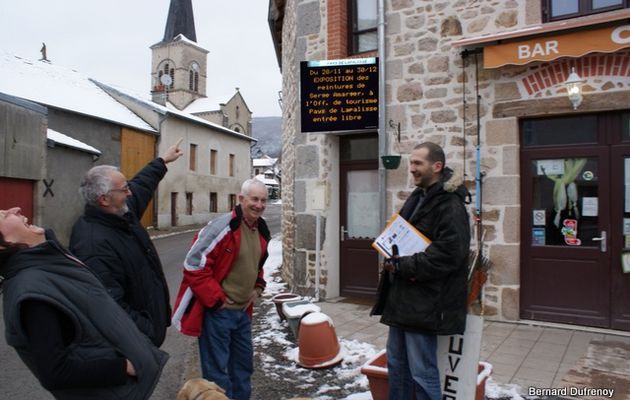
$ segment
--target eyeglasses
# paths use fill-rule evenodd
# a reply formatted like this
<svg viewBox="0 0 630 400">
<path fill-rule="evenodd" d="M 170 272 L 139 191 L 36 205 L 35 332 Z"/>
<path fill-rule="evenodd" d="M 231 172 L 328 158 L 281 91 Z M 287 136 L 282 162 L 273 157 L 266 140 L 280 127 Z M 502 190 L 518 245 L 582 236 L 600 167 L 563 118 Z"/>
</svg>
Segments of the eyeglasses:
<svg viewBox="0 0 630 400">
<path fill-rule="evenodd" d="M 115 189 L 110 189 L 109 192 L 121 192 L 125 193 L 129 191 L 129 184 L 127 184 L 121 188 Z"/>
</svg>

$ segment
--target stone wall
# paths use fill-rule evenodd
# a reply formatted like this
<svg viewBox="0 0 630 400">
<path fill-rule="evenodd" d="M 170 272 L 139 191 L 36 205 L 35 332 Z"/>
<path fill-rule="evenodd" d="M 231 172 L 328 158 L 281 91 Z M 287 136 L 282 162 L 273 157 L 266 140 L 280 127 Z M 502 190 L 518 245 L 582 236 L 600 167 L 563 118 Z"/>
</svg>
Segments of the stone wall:
<svg viewBox="0 0 630 400">
<path fill-rule="evenodd" d="M 282 96 L 283 100 L 282 107 L 283 120 L 282 125 L 282 169 L 283 173 L 282 216 L 283 254 L 282 279 L 293 287 L 295 258 L 294 249 L 294 239 L 296 228 L 295 223 L 294 194 L 297 189 L 294 178 L 295 168 L 294 137 L 298 131 L 299 102 L 298 97 L 299 67 L 299 60 L 303 59 L 304 50 L 303 39 L 297 36 L 297 13 L 295 0 L 287 0 L 285 6 L 282 33 L 282 67 L 283 85 Z"/>
<path fill-rule="evenodd" d="M 520 29 L 541 23 L 540 0 L 515 1 L 463 0 L 440 1 L 386 0 L 385 74 L 386 78 L 386 120 L 401 126 L 401 141 L 397 141 L 389 127 L 389 154 L 403 154 L 401 168 L 387 171 L 387 212 L 397 211 L 413 189 L 408 172 L 408 155 L 415 144 L 430 140 L 445 147 L 448 166 L 465 175 L 473 201 L 469 208 L 471 217 L 472 248 L 476 249 L 475 204 L 475 150 L 480 136 L 480 166 L 483 173 L 483 254 L 492 264 L 484 299 L 486 317 L 504 320 L 519 319 L 521 194 L 519 147 L 519 118 L 574 113 L 562 84 L 572 66 L 586 79 L 584 103 L 580 107 L 580 112 L 598 111 L 624 108 L 629 96 L 628 64 L 620 61 L 630 59 L 630 52 L 623 51 L 607 55 L 590 55 L 577 59 L 561 59 L 551 62 L 484 70 L 482 54 L 461 58 L 462 48 L 452 45 L 455 40 Z M 285 279 L 308 288 L 313 262 L 312 243 L 297 232 L 302 226 L 312 223 L 307 203 L 313 182 L 328 182 L 335 173 L 337 143 L 333 136 L 300 134 L 298 89 L 300 60 L 326 59 L 327 1 L 297 1 L 287 1 L 283 37 L 283 96 L 285 100 L 283 135 L 284 235 Z M 339 205 L 332 200 L 324 214 L 327 223 L 324 248 L 335 250 L 324 252 L 322 264 L 328 274 L 334 274 L 338 265 L 331 254 L 338 253 L 338 234 L 332 229 Z"/>
<path fill-rule="evenodd" d="M 451 1 L 415 3 L 409 0 L 392 0 L 387 7 L 386 63 L 387 89 L 387 119 L 401 124 L 401 141 L 390 140 L 389 152 L 403 154 L 402 166 L 407 166 L 407 156 L 415 144 L 425 141 L 432 141 L 444 147 L 448 166 L 465 175 L 467 186 L 473 195 L 473 202 L 469 208 L 471 217 L 475 215 L 475 148 L 477 144 L 477 95 L 475 81 L 476 73 L 479 78 L 479 134 L 481 138 L 481 168 L 486 174 L 483 186 L 483 208 L 484 256 L 493 260 L 492 289 L 486 289 L 486 314 L 518 317 L 518 311 L 505 313 L 497 307 L 501 304 L 500 287 L 518 285 L 519 262 L 518 227 L 520 207 L 518 169 L 518 134 L 516 117 L 492 121 L 493 82 L 501 73 L 482 69 L 482 55 L 470 55 L 464 60 L 459 53 L 464 49 L 453 46 L 452 42 L 459 39 L 523 27 L 528 23 L 537 23 L 541 21 L 527 21 L 528 8 L 539 7 L 539 2 Z M 407 167 L 388 173 L 388 210 L 392 212 L 400 208 L 413 189 Z M 477 247 L 475 223 L 471 218 L 472 248 Z M 509 97 L 511 85 L 501 90 L 504 97 Z M 504 227 L 508 227 L 507 241 L 504 237 Z"/>
<path fill-rule="evenodd" d="M 320 299 L 329 296 L 328 288 L 334 287 L 338 274 L 338 268 L 332 271 L 329 265 L 338 265 L 338 210 L 332 199 L 338 198 L 338 166 L 336 160 L 338 156 L 338 138 L 333 136 L 301 133 L 298 89 L 300 61 L 320 59 L 326 59 L 327 3 L 322 1 L 287 1 L 283 29 L 283 49 L 291 49 L 283 52 L 282 66 L 283 70 L 283 146 L 282 159 L 283 181 L 283 265 L 282 274 L 284 279 L 292 285 L 291 289 L 301 294 L 314 296 L 316 292 L 315 238 L 317 213 L 312 203 L 313 191 L 317 190 L 323 193 L 326 208 L 320 211 L 321 235 L 320 267 L 321 271 L 319 290 Z M 332 275 L 333 281 L 328 280 Z"/>
</svg>

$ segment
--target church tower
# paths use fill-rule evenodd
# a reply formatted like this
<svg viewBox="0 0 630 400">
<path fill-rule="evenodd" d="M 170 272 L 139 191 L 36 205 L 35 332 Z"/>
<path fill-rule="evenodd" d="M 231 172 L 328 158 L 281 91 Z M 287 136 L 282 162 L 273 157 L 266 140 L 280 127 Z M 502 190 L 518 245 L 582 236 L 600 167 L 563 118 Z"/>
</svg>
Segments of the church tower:
<svg viewBox="0 0 630 400">
<path fill-rule="evenodd" d="M 151 83 L 152 85 L 151 92 L 154 101 L 163 104 L 168 101 L 181 110 L 198 98 L 206 97 L 207 51 L 196 43 L 196 36 L 192 4 L 192 0 L 171 0 L 165 30 L 164 39 L 150 47 L 152 51 Z"/>
</svg>

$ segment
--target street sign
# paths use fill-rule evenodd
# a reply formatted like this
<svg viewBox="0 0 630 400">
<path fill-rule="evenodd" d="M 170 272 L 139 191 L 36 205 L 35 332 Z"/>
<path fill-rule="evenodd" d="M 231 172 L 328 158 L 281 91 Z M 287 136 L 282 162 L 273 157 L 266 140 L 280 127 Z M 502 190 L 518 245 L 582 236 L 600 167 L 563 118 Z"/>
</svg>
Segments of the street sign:
<svg viewBox="0 0 630 400">
<path fill-rule="evenodd" d="M 379 93 L 378 58 L 353 59 L 312 61 L 301 61 L 300 76 L 301 132 L 332 132 L 374 129 L 378 128 Z"/>
</svg>

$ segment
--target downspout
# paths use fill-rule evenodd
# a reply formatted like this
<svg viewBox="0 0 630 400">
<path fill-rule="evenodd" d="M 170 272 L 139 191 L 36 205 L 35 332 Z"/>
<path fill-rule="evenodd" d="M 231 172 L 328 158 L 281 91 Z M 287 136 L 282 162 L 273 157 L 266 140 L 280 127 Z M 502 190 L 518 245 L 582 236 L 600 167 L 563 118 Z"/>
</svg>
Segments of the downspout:
<svg viewBox="0 0 630 400">
<path fill-rule="evenodd" d="M 378 0 L 378 58 L 379 62 L 378 66 L 379 74 L 379 121 L 378 125 L 379 151 L 378 163 L 379 165 L 378 173 L 379 199 L 379 226 L 384 227 L 387 220 L 387 190 L 386 171 L 381 161 L 381 157 L 387 154 L 387 135 L 385 125 L 386 118 L 385 93 L 385 18 L 385 0 Z"/>
<path fill-rule="evenodd" d="M 159 145 L 163 139 L 162 130 L 162 125 L 164 121 L 168 118 L 168 111 L 163 115 L 158 114 L 158 128 L 159 140 L 156 140 L 154 147 L 155 158 L 159 157 Z M 159 216 L 159 187 L 154 194 L 153 199 L 153 221 L 152 221 L 154 228 L 159 229 L 159 220 L 158 222 Z"/>
</svg>

